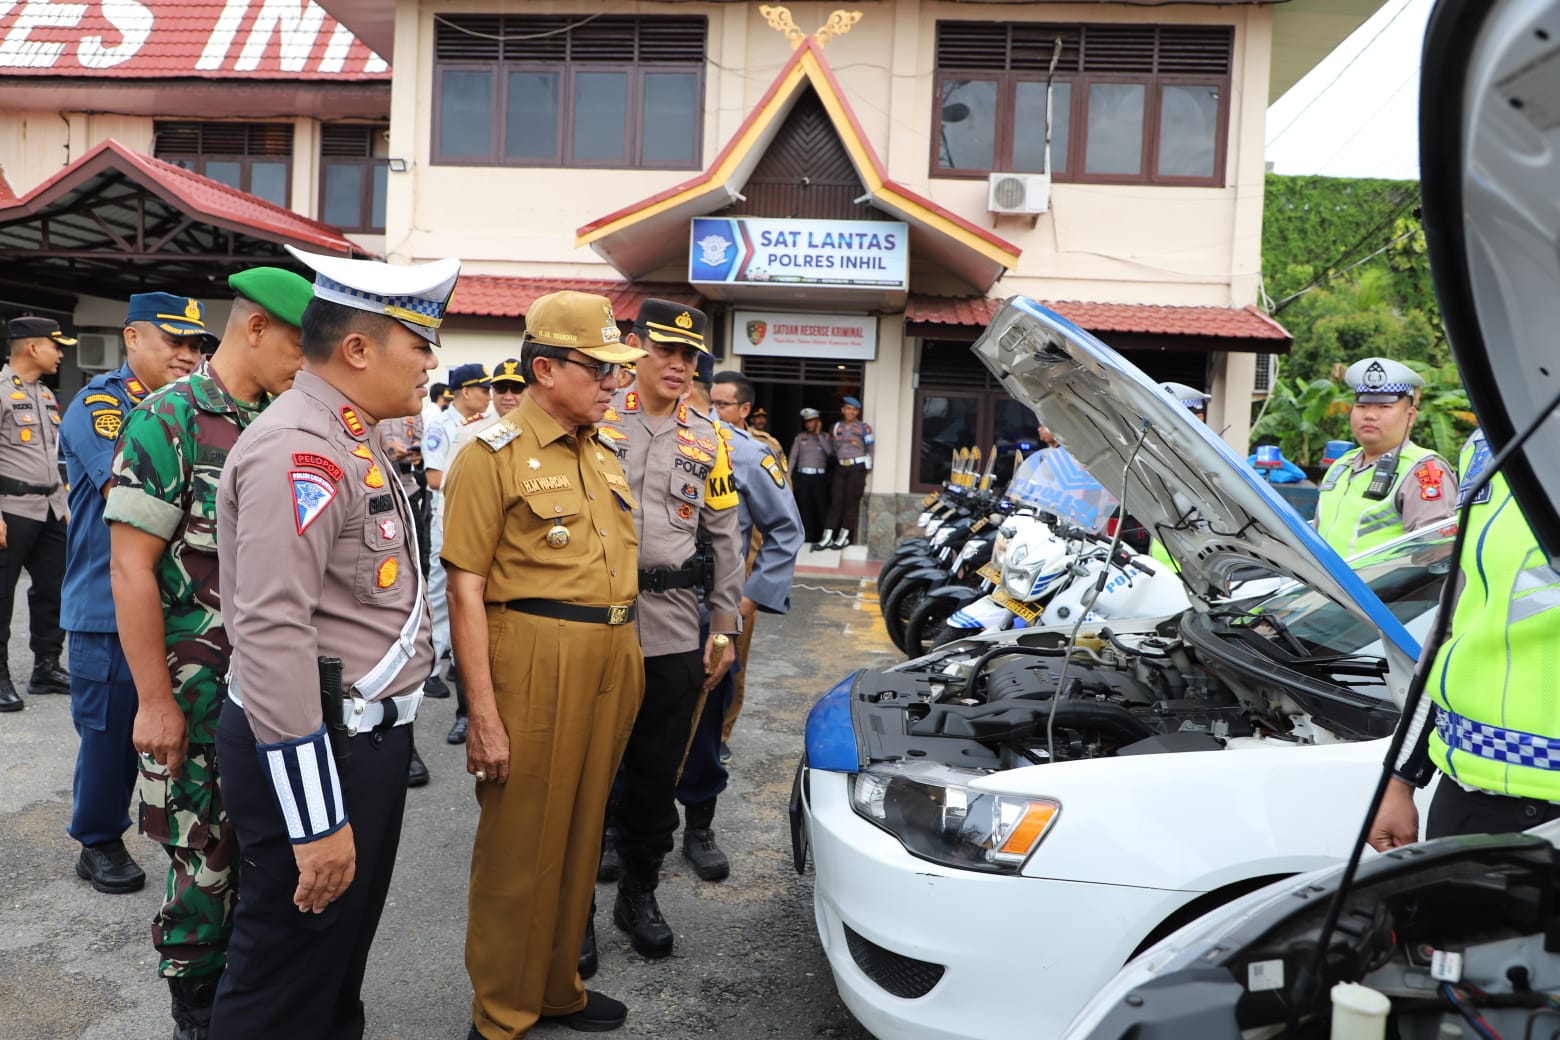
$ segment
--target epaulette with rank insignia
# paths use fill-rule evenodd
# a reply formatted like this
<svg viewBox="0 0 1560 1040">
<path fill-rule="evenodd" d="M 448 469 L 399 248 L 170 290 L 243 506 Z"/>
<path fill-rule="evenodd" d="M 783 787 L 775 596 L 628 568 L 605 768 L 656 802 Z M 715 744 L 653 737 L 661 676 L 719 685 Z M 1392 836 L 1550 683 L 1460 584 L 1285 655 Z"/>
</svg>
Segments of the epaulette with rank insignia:
<svg viewBox="0 0 1560 1040">
<path fill-rule="evenodd" d="M 519 424 L 506 417 L 498 423 L 476 435 L 476 439 L 483 443 L 490 450 L 495 452 L 503 448 L 523 432 Z"/>
</svg>

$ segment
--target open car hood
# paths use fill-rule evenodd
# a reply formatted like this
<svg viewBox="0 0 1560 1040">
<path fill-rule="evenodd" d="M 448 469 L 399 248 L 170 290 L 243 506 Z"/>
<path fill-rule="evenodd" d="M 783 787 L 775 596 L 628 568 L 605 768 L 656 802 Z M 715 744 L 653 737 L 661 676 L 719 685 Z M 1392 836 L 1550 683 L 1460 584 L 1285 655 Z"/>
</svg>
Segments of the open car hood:
<svg viewBox="0 0 1560 1040">
<path fill-rule="evenodd" d="M 1553 333 L 1560 324 L 1560 109 L 1560 3 L 1543 0 L 1440 0 L 1431 16 L 1422 57 L 1420 141 L 1424 226 L 1442 317 L 1463 378 L 1492 449 L 1499 450 L 1533 422 L 1560 390 L 1560 356 Z M 1552 415 L 1503 470 L 1533 530 L 1552 559 L 1560 555 L 1560 510 L 1554 495 L 1560 484 L 1560 419 Z"/>
<path fill-rule="evenodd" d="M 1022 296 L 1006 302 L 972 350 L 1016 399 L 1029 405 L 1094 478 L 1124 502 L 1126 510 L 1156 535 L 1179 565 L 1195 607 L 1207 610 L 1210 600 L 1226 596 L 1237 573 L 1254 566 L 1301 581 L 1379 628 L 1385 639 L 1413 660 L 1419 645 L 1344 561 L 1226 444 L 1142 372 L 1088 332 Z"/>
</svg>

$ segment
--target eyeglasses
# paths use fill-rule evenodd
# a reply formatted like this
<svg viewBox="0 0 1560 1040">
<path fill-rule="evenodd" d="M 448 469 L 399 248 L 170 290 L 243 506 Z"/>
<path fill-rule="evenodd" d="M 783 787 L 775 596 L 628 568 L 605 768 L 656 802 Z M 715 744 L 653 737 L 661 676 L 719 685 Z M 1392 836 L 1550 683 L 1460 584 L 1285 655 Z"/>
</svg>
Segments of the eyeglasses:
<svg viewBox="0 0 1560 1040">
<path fill-rule="evenodd" d="M 741 402 L 734 400 L 716 400 L 712 398 L 711 405 L 717 408 L 734 407 L 738 406 Z"/>
<path fill-rule="evenodd" d="M 610 362 L 582 361 L 566 356 L 552 356 L 553 360 L 575 365 L 591 371 L 597 381 L 615 377 L 621 368 L 621 364 Z"/>
<path fill-rule="evenodd" d="M 500 393 L 518 393 L 524 390 L 526 384 L 519 382 L 507 381 L 493 383 L 493 391 Z"/>
</svg>

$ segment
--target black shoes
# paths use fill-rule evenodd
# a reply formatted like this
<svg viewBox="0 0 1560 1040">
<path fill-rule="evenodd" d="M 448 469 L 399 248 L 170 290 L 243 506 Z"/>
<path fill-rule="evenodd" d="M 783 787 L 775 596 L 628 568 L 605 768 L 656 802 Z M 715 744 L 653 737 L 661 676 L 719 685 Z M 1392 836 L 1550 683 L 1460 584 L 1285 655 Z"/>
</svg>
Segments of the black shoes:
<svg viewBox="0 0 1560 1040">
<path fill-rule="evenodd" d="M 837 534 L 830 547 L 837 550 L 842 550 L 850 545 L 850 533 L 849 529 L 842 529 Z"/>
<path fill-rule="evenodd" d="M 825 529 L 819 541 L 814 543 L 810 547 L 810 551 L 821 551 L 831 548 L 833 533 L 833 529 Z"/>
<path fill-rule="evenodd" d="M 61 667 L 57 656 L 37 659 L 26 691 L 31 695 L 62 694 L 67 696 L 70 692 L 70 674 Z"/>
<path fill-rule="evenodd" d="M 446 742 L 453 745 L 463 744 L 467 741 L 468 727 L 468 718 L 464 715 L 458 715 L 447 735 Z"/>
<path fill-rule="evenodd" d="M 74 867 L 78 877 L 89 881 L 96 891 L 111 894 L 123 894 L 140 890 L 145 884 L 145 874 L 129 854 L 122 840 L 117 839 L 107 843 L 90 847 L 84 846 Z"/>
<path fill-rule="evenodd" d="M 175 1026 L 172 1040 L 209 1040 L 210 1019 L 216 988 L 222 976 L 220 972 L 215 974 L 192 977 L 168 977 L 172 1002 L 172 1014 Z"/>
<path fill-rule="evenodd" d="M 436 672 L 426 680 L 423 689 L 424 698 L 439 699 L 447 699 L 450 695 L 449 688 Z"/>
<path fill-rule="evenodd" d="M 728 858 L 715 842 L 713 829 L 688 827 L 684 831 L 682 851 L 685 858 L 689 860 L 697 876 L 706 881 L 719 881 L 729 876 L 730 866 Z"/>
<path fill-rule="evenodd" d="M 8 675 L 0 675 L 0 713 L 21 711 L 24 707 L 24 703 Z"/>
<path fill-rule="evenodd" d="M 653 882 L 647 885 L 630 874 L 625 876 L 620 883 L 614 909 L 614 921 L 619 928 L 629 933 L 634 950 L 646 958 L 659 959 L 671 955 L 674 939 L 673 932 L 662 916 L 655 897 Z"/>
<path fill-rule="evenodd" d="M 407 784 L 408 788 L 414 788 L 424 786 L 429 782 L 430 777 L 429 770 L 414 746 L 412 753 L 409 768 Z"/>
<path fill-rule="evenodd" d="M 553 1023 L 583 1032 L 604 1032 L 618 1029 L 626 1023 L 627 1009 L 625 1004 L 598 992 L 586 990 L 587 1002 L 586 1007 L 574 1013 L 563 1015 L 540 1015 L 540 1021 Z"/>
<path fill-rule="evenodd" d="M 581 980 L 587 980 L 596 974 L 599 966 L 598 952 L 594 924 L 594 913 L 595 907 L 593 903 L 591 916 L 588 920 L 586 932 L 578 959 L 578 970 Z"/>
<path fill-rule="evenodd" d="M 719 747 L 718 759 L 721 765 L 726 765 L 730 763 L 733 757 L 731 750 L 726 742 L 722 741 Z"/>
<path fill-rule="evenodd" d="M 603 833 L 603 840 L 597 878 L 598 882 L 617 882 L 622 875 L 623 865 L 617 846 L 618 830 L 615 826 L 607 826 Z"/>
</svg>

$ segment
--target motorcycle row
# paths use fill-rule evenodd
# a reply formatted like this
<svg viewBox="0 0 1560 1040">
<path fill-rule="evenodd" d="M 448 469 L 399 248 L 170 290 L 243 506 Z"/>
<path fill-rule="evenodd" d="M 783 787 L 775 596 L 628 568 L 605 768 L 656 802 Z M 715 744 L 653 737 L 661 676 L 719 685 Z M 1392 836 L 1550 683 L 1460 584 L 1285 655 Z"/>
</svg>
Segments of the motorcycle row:
<svg viewBox="0 0 1560 1040">
<path fill-rule="evenodd" d="M 1190 606 L 1182 583 L 1172 566 L 1105 534 L 1115 501 L 1097 487 L 1086 508 L 1071 508 L 1081 502 L 1076 482 L 1059 492 L 1046 461 L 1065 457 L 1065 448 L 1044 448 L 1016 458 L 1011 482 L 999 491 L 992 486 L 998 451 L 991 449 L 982 472 L 982 452 L 977 448 L 955 450 L 950 475 L 940 488 L 926 496 L 916 525 L 924 534 L 901 540 L 877 577 L 879 604 L 890 640 L 913 659 L 951 641 L 980 633 L 1028 627 L 1069 626 L 1087 622 L 1174 615 Z"/>
</svg>

